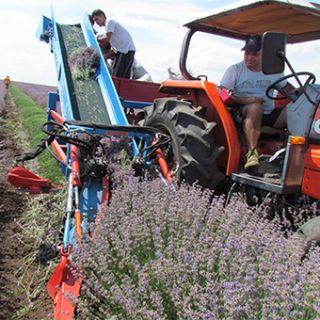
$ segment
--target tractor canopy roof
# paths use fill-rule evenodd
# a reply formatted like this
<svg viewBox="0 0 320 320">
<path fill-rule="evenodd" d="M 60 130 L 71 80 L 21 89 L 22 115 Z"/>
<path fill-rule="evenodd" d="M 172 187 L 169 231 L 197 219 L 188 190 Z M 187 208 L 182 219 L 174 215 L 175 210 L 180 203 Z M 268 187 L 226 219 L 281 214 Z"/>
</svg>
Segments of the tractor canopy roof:
<svg viewBox="0 0 320 320">
<path fill-rule="evenodd" d="M 243 0 L 221 8 L 210 11 L 205 16 L 186 23 L 183 25 L 191 29 L 233 38 L 238 39 L 244 39 L 251 35 L 261 35 L 265 32 L 270 31 L 282 32 L 286 34 L 288 43 L 295 43 L 313 40 L 320 39 L 320 5 L 300 0 Z"/>
</svg>

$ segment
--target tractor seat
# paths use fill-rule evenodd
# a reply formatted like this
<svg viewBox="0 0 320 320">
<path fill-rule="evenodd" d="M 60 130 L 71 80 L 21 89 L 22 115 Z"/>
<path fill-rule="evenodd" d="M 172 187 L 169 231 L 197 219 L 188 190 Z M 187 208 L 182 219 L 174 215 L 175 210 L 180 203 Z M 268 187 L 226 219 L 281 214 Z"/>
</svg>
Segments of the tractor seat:
<svg viewBox="0 0 320 320">
<path fill-rule="evenodd" d="M 242 115 L 239 109 L 230 107 L 228 107 L 229 112 L 230 112 L 235 124 L 237 131 L 242 132 L 243 130 Z M 271 136 L 278 135 L 282 135 L 285 133 L 286 129 L 279 129 L 268 126 L 262 126 L 261 129 L 261 135 Z"/>
</svg>

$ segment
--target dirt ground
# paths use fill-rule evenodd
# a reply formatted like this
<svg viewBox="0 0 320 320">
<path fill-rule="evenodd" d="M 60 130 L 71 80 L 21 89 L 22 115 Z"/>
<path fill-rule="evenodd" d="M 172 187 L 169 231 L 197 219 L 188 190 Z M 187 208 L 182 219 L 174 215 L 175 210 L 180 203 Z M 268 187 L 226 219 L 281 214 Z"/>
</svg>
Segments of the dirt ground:
<svg viewBox="0 0 320 320">
<path fill-rule="evenodd" d="M 0 227 L 0 242 L 1 244 L 0 257 L 0 320 L 17 319 L 49 319 L 48 317 L 51 313 L 52 304 L 44 288 L 39 288 L 37 295 L 28 296 L 28 292 L 34 291 L 39 285 L 39 278 L 32 276 L 39 273 L 39 264 L 35 261 L 29 263 L 28 256 L 32 255 L 33 246 L 32 241 L 23 238 L 22 233 L 22 227 L 19 221 L 27 209 L 27 199 L 25 194 L 17 193 L 6 181 L 6 175 L 7 171 L 12 165 L 14 157 L 21 148 L 19 140 L 9 128 L 4 124 L 8 121 L 13 121 L 14 127 L 18 126 L 19 122 L 17 112 L 7 94 L 4 113 L 0 118 Z"/>
</svg>

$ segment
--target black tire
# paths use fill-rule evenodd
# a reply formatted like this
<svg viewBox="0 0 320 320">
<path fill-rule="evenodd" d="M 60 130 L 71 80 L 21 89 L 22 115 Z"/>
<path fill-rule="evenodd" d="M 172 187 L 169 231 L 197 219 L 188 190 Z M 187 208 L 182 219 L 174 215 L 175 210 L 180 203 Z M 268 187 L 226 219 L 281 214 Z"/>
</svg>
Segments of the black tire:
<svg viewBox="0 0 320 320">
<path fill-rule="evenodd" d="M 160 129 L 171 137 L 171 144 L 166 148 L 162 148 L 169 166 L 175 177 L 178 181 L 185 181 L 191 184 L 197 181 L 202 187 L 212 188 L 216 187 L 224 178 L 224 174 L 217 168 L 217 159 L 225 147 L 215 145 L 213 133 L 216 124 L 208 122 L 200 116 L 204 108 L 195 109 L 190 102 L 177 100 L 170 98 L 160 99 L 155 100 L 154 105 L 146 110 L 146 116 L 143 125 Z"/>
</svg>

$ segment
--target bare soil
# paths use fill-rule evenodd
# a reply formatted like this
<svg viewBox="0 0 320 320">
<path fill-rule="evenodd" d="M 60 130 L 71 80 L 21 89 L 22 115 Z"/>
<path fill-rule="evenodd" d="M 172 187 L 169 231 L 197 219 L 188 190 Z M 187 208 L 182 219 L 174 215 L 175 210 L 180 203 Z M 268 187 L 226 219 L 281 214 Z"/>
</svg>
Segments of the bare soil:
<svg viewBox="0 0 320 320">
<path fill-rule="evenodd" d="M 19 125 L 19 118 L 17 112 L 8 95 L 6 95 L 4 112 L 0 118 L 0 209 L 0 242 L 1 244 L 0 257 L 0 320 L 17 319 L 47 319 L 51 312 L 52 304 L 46 293 L 44 288 L 39 287 L 38 294 L 30 296 L 27 294 L 39 286 L 40 281 L 39 277 L 34 277 L 35 274 L 39 274 L 39 262 L 33 261 L 29 262 L 28 258 L 34 249 L 34 244 L 31 239 L 24 239 L 22 235 L 22 226 L 19 221 L 28 208 L 27 197 L 25 194 L 18 193 L 6 182 L 6 174 L 8 169 L 12 166 L 14 159 L 14 155 L 21 151 L 21 145 L 18 137 L 14 136 L 13 130 L 9 129 L 7 125 L 5 125 L 7 121 L 13 121 L 14 125 Z"/>
</svg>

